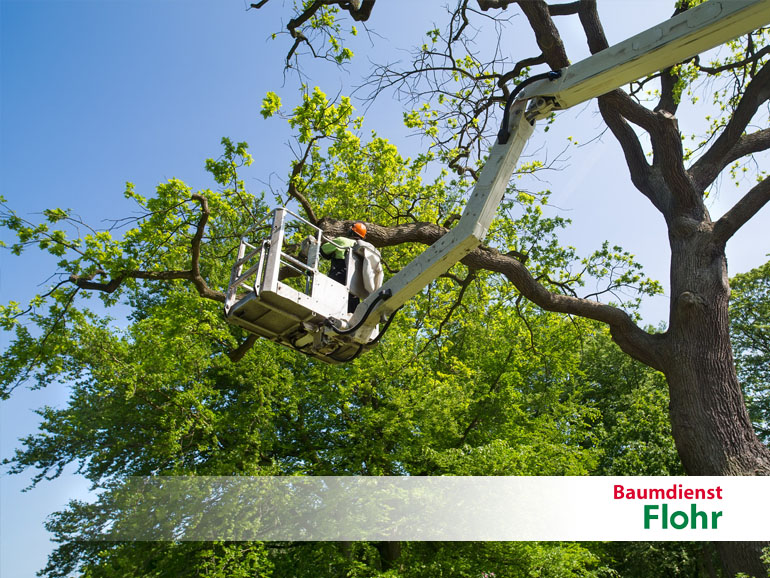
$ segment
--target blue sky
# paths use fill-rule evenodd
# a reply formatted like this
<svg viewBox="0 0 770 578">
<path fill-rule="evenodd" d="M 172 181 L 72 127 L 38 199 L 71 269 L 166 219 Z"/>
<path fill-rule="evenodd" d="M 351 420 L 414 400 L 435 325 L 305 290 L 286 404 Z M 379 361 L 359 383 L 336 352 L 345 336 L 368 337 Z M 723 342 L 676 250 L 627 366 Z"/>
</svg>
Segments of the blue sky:
<svg viewBox="0 0 770 578">
<path fill-rule="evenodd" d="M 123 216 L 132 209 L 122 197 L 126 180 L 134 183 L 141 194 L 149 194 L 157 183 L 176 176 L 197 189 L 214 186 L 204 170 L 205 158 L 218 156 L 222 136 L 249 142 L 256 162 L 245 175 L 247 186 L 258 191 L 268 181 L 278 186 L 291 158 L 288 126 L 279 119 L 262 120 L 258 104 L 269 89 L 278 92 L 288 104 L 297 99 L 297 77 L 284 74 L 282 62 L 289 43 L 285 36 L 272 41 L 269 34 L 280 29 L 282 3 L 275 0 L 259 11 L 246 11 L 244 0 L 86 1 L 0 0 L 1 82 L 0 192 L 17 212 L 33 219 L 42 209 L 54 206 L 71 207 L 91 224 Z M 664 281 L 668 266 L 662 221 L 631 187 L 617 145 L 606 136 L 602 143 L 570 152 L 571 159 L 560 173 L 546 174 L 542 187 L 554 190 L 554 201 L 577 225 L 563 237 L 586 251 L 609 238 L 637 254 L 652 276 Z M 43 565 L 51 545 L 42 527 L 44 516 L 85 493 L 88 484 L 70 474 L 21 495 L 29 476 L 2 477 L 0 575 L 30 577 Z M 328 94 L 347 93 L 371 61 L 406 57 L 402 50 L 422 42 L 420 34 L 442 20 L 436 2 L 413 3 L 406 0 L 389 0 L 395 10 L 375 16 L 373 27 L 383 37 L 374 49 L 363 34 L 354 48 L 359 58 L 348 73 L 310 63 L 308 84 L 319 84 Z M 67 399 L 66 385 L 53 385 L 41 392 L 22 392 L 1 406 L 1 456 L 11 455 L 19 437 L 35 432 L 37 420 L 31 410 L 44 404 L 62 405 Z M 25 301 L 47 277 L 52 263 L 31 253 L 20 259 L 0 251 L 0 301 Z M 616 42 L 669 16 L 671 2 L 616 1 L 601 4 L 607 33 Z M 373 128 L 409 151 L 420 147 L 419 139 L 407 137 L 401 123 L 401 105 L 388 97 L 368 111 L 366 129 Z M 768 222 L 767 210 L 731 244 L 731 274 L 763 263 L 768 247 L 757 242 Z M 549 137 L 554 143 L 550 155 L 562 150 L 567 133 L 587 142 L 602 129 L 592 106 L 561 114 Z M 578 25 L 566 24 L 563 36 L 577 49 L 572 59 L 586 55 Z M 645 319 L 654 324 L 665 317 L 665 299 L 647 305 Z M 616 212 L 638 216 L 619 228 Z"/>
</svg>

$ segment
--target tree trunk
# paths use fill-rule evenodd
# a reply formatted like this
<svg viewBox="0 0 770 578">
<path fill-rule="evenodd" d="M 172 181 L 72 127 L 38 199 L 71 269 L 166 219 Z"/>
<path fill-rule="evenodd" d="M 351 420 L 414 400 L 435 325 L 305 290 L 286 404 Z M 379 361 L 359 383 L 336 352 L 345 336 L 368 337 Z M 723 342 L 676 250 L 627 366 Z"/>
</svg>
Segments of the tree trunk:
<svg viewBox="0 0 770 578">
<path fill-rule="evenodd" d="M 755 435 L 745 404 L 735 368 L 730 340 L 728 309 L 729 287 L 724 247 L 713 244 L 710 223 L 697 225 L 671 230 L 671 297 L 672 301 L 670 325 L 666 338 L 664 369 L 670 391 L 670 415 L 674 440 L 686 472 L 690 476 L 751 475 L 770 475 L 770 452 Z M 720 543 L 716 545 L 729 577 L 741 571 L 757 577 L 769 575 L 760 560 L 761 549 L 766 543 Z"/>
<path fill-rule="evenodd" d="M 767 543 L 761 542 L 715 542 L 716 549 L 720 556 L 724 570 L 730 578 L 734 577 L 737 573 L 742 572 L 754 578 L 761 578 L 770 577 L 770 569 L 761 563 L 762 549 L 767 546 Z"/>
<path fill-rule="evenodd" d="M 385 542 L 378 542 L 375 545 L 380 555 L 381 567 L 384 572 L 396 568 L 399 559 L 401 555 L 402 546 L 400 541 L 387 541 Z"/>
</svg>

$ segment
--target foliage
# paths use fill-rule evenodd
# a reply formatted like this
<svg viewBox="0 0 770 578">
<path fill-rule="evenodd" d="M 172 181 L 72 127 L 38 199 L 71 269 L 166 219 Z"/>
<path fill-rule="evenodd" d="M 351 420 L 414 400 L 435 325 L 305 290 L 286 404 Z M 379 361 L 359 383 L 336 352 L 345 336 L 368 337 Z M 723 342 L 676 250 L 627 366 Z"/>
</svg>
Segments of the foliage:
<svg viewBox="0 0 770 578">
<path fill-rule="evenodd" d="M 378 544 L 130 544 L 77 541 L 96 525 L 113 485 L 130 475 L 580 475 L 631 470 L 660 473 L 676 466 L 666 428 L 657 432 L 665 390 L 660 379 L 621 357 L 599 325 L 545 313 L 523 303 L 512 287 L 490 274 L 458 266 L 403 308 L 381 346 L 352 365 L 331 367 L 259 340 L 237 364 L 228 355 L 246 336 L 222 321 L 216 296 L 204 300 L 188 272 L 197 265 L 210 291 L 224 291 L 238 233 L 268 211 L 268 201 L 245 190 L 237 171 L 251 162 L 245 145 L 223 139 L 223 156 L 206 164 L 219 189 L 194 193 L 178 179 L 161 184 L 148 199 L 126 188 L 142 212 L 120 235 L 94 230 L 79 239 L 63 229 L 72 222 L 71 212 L 57 209 L 46 213 L 61 231 L 28 223 L 6 208 L 2 223 L 17 235 L 16 253 L 36 248 L 58 255 L 62 282 L 35 298 L 27 311 L 14 304 L 3 310 L 5 327 L 17 334 L 1 365 L 7 393 L 33 370 L 39 387 L 57 381 L 70 383 L 71 397 L 65 408 L 41 408 L 41 432 L 27 437 L 9 464 L 11 473 L 36 468 L 35 482 L 56 476 L 71 462 L 96 486 L 105 490 L 95 505 L 74 502 L 48 524 L 62 544 L 50 559 L 47 574 L 61 577 L 80 568 L 86 576 L 149 575 L 284 575 L 288 567 L 298 575 L 469 576 L 591 576 L 606 575 L 604 562 L 589 548 L 575 544 L 404 544 L 397 567 L 388 564 Z M 433 179 L 423 179 L 430 156 L 404 160 L 391 143 L 375 134 L 365 143 L 354 131 L 360 124 L 346 99 L 335 105 L 316 89 L 288 117 L 308 155 L 293 167 L 296 189 L 319 214 L 343 217 L 353 213 L 380 223 L 445 220 L 465 193 L 465 185 L 441 172 Z M 573 250 L 561 248 L 554 236 L 566 221 L 546 218 L 539 209 L 543 197 L 517 195 L 505 207 L 512 220 L 500 220 L 492 230 L 495 243 L 527 252 L 533 267 L 545 277 L 572 263 L 590 273 L 602 273 L 579 262 Z M 123 328 L 89 304 L 87 288 L 95 288 L 106 306 L 128 306 L 130 314 Z M 420 249 L 404 244 L 384 252 L 389 268 L 398 269 Z M 621 387 L 603 368 L 616 360 L 631 374 Z M 603 248 L 600 259 L 636 265 L 625 255 Z M 278 112 L 278 98 L 268 97 L 265 110 Z"/>
<path fill-rule="evenodd" d="M 58 381 L 70 384 L 71 396 L 66 408 L 41 408 L 41 432 L 26 438 L 9 464 L 11 473 L 36 468 L 35 482 L 58 475 L 71 462 L 102 492 L 95 504 L 72 503 L 48 523 L 61 545 L 49 560 L 48 575 L 121 576 L 285 576 L 641 576 L 656 572 L 682 576 L 702 570 L 700 548 L 694 545 L 517 543 L 403 543 L 396 557 L 384 543 L 96 543 L 82 540 L 95 525 L 114 485 L 129 475 L 663 475 L 683 472 L 672 442 L 667 412 L 668 393 L 662 375 L 620 353 L 604 327 L 585 319 L 559 316 L 533 307 L 505 278 L 459 264 L 402 309 L 379 348 L 351 364 L 331 368 L 261 340 L 234 363 L 232 353 L 251 343 L 243 332 L 225 324 L 219 311 L 238 235 L 263 219 L 273 204 L 298 204 L 311 220 L 359 218 L 385 227 L 421 223 L 449 228 L 484 157 L 479 151 L 511 82 L 530 74 L 524 59 L 503 74 L 498 68 L 512 63 L 478 55 L 462 35 L 462 12 L 456 11 L 447 31 L 431 30 L 415 58 L 423 74 L 447 67 L 450 77 L 428 87 L 434 99 L 404 113 L 404 123 L 428 137 L 433 146 L 415 158 L 403 158 L 393 144 L 377 134 L 364 138 L 350 98 L 331 102 L 319 88 L 303 91 L 301 102 L 287 114 L 277 93 L 269 92 L 262 103 L 262 117 L 285 116 L 295 133 L 298 153 L 287 180 L 287 190 L 268 198 L 247 191 L 238 171 L 252 162 L 245 144 L 223 139 L 223 155 L 206 163 L 218 190 L 193 191 L 179 179 L 162 183 L 148 199 L 126 188 L 141 214 L 117 230 L 86 229 L 68 209 L 47 209 L 44 223 L 30 223 L 4 205 L 0 223 L 17 238 L 10 248 L 15 255 L 36 248 L 57 258 L 60 281 L 24 306 L 14 301 L 0 309 L 0 326 L 16 335 L 0 364 L 4 396 L 31 377 L 39 388 Z M 490 232 L 490 251 L 518 256 L 536 280 L 559 296 L 609 297 L 633 315 L 639 296 L 660 293 L 660 285 L 645 278 L 630 253 L 607 243 L 586 258 L 558 242 L 558 232 L 569 222 L 542 213 L 549 193 L 526 193 L 511 187 Z M 761 379 L 753 304 L 764 302 L 763 273 L 735 281 L 736 338 L 748 393 L 761 401 L 752 409 L 760 428 L 767 424 Z M 331 47 L 321 55 L 340 64 L 351 58 L 335 6 L 325 5 L 287 25 L 295 43 L 288 56 L 320 39 Z M 676 77 L 671 94 L 677 105 L 704 69 L 686 62 L 666 73 Z M 387 269 L 398 271 L 422 249 L 414 243 L 384 248 Z M 719 97 L 725 108 L 690 157 L 722 129 L 739 102 L 740 91 Z M 116 328 L 105 312 L 118 305 L 131 311 L 124 325 Z M 405 87 L 409 80 L 380 69 L 379 83 Z M 747 46 L 734 45 L 734 58 L 713 66 L 739 67 L 738 55 Z M 303 2 L 296 9 L 303 15 L 317 3 Z M 528 173 L 541 166 L 535 161 L 520 170 Z M 748 66 L 738 87 L 753 75 Z M 102 298 L 94 307 L 90 290 Z"/>
<path fill-rule="evenodd" d="M 770 262 L 744 274 L 736 275 L 731 282 L 731 329 L 739 378 L 740 377 L 750 414 L 756 431 L 766 444 L 770 441 Z"/>
</svg>

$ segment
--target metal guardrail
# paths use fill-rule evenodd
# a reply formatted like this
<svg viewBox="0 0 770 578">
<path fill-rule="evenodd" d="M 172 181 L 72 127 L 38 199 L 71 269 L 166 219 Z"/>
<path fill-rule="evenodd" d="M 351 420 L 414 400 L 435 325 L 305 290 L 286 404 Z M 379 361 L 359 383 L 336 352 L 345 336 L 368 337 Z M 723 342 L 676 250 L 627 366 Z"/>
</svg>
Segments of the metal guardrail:
<svg viewBox="0 0 770 578">
<path fill-rule="evenodd" d="M 312 275 L 322 274 L 319 269 L 320 261 L 320 246 L 324 243 L 331 243 L 341 249 L 345 249 L 323 234 L 322 230 L 299 215 L 283 207 L 283 212 L 292 217 L 292 222 L 296 221 L 311 228 L 316 249 L 311 256 L 313 261 L 307 263 L 283 251 L 282 243 L 275 244 L 274 239 L 282 240 L 288 223 L 285 218 L 281 220 L 280 230 L 275 230 L 275 221 L 278 208 L 272 212 L 273 222 L 270 237 L 261 241 L 258 246 L 247 241 L 248 234 L 256 230 L 265 223 L 262 221 L 249 228 L 241 239 L 238 251 L 238 255 L 233 267 L 225 301 L 225 310 L 229 311 L 238 300 L 238 289 L 243 288 L 259 297 L 265 267 L 267 261 L 266 256 L 269 251 L 278 250 L 280 265 L 286 266 L 303 275 L 307 276 L 304 293 L 310 295 L 312 287 Z M 243 271 L 244 265 L 255 258 L 258 253 L 259 257 L 256 264 Z M 249 280 L 254 277 L 253 283 Z"/>
</svg>

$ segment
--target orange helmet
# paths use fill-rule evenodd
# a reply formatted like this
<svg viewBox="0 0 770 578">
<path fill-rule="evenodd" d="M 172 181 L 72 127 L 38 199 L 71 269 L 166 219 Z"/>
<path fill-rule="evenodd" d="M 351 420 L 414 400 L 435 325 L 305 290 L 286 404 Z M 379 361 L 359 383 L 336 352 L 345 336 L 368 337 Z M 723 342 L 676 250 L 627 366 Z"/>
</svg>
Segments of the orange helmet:
<svg viewBox="0 0 770 578">
<path fill-rule="evenodd" d="M 356 221 L 351 227 L 351 231 L 356 234 L 362 239 L 364 239 L 366 235 L 367 230 L 365 224 L 360 221 Z"/>
</svg>

